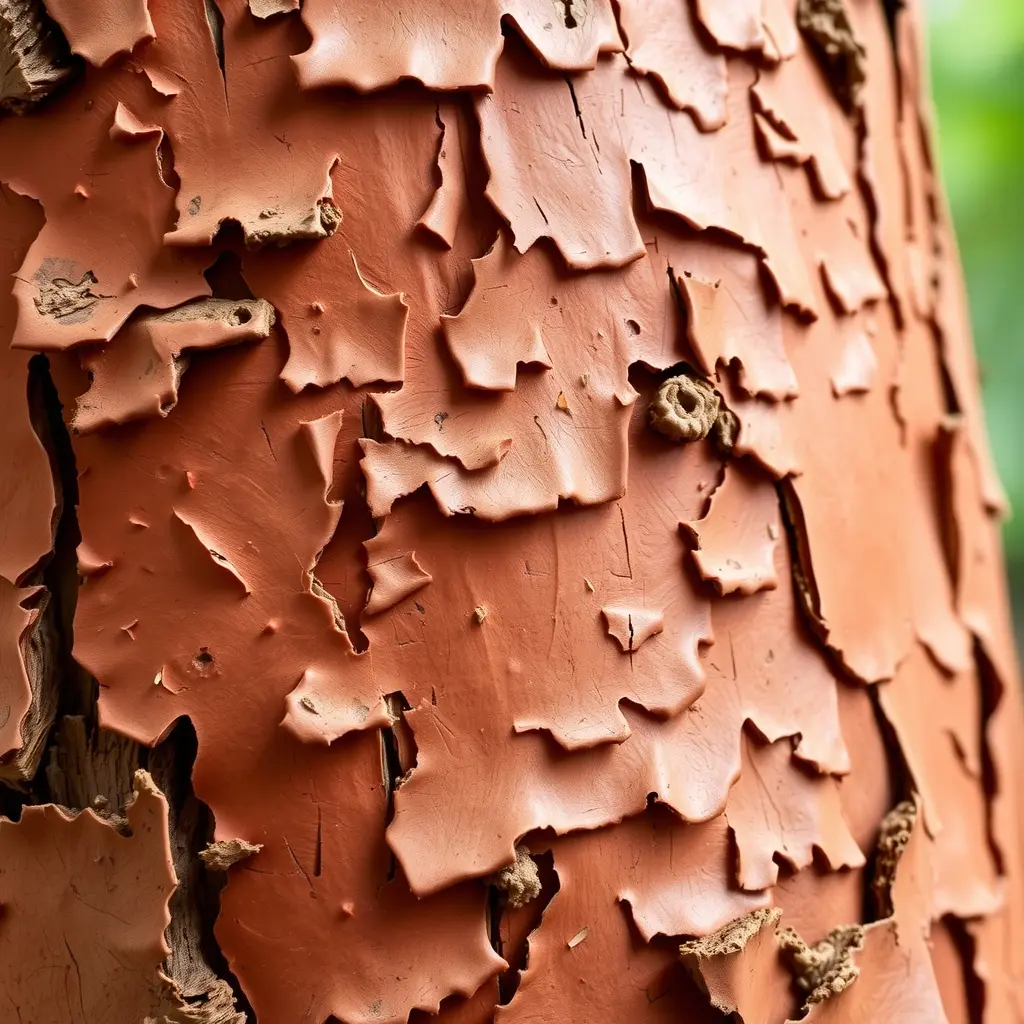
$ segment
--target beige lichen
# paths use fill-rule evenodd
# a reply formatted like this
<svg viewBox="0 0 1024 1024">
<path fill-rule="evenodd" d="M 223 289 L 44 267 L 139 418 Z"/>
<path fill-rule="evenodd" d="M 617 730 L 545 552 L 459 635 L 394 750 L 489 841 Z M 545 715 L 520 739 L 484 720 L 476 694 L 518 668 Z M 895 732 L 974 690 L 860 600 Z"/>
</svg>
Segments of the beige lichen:
<svg viewBox="0 0 1024 1024">
<path fill-rule="evenodd" d="M 724 455 L 730 455 L 735 447 L 739 432 L 739 421 L 736 415 L 730 410 L 722 408 L 715 421 L 712 431 L 712 436 L 720 453 Z"/>
<path fill-rule="evenodd" d="M 516 859 L 514 864 L 502 869 L 494 876 L 493 883 L 498 889 L 506 893 L 508 905 L 513 908 L 522 907 L 537 897 L 541 891 L 541 884 L 537 866 L 526 847 L 520 845 L 515 848 Z"/>
<path fill-rule="evenodd" d="M 215 871 L 226 871 L 234 864 L 259 852 L 263 848 L 261 844 L 253 844 L 241 839 L 236 838 L 212 843 L 200 852 L 200 856 L 207 869 Z"/>
<path fill-rule="evenodd" d="M 690 442 L 707 438 L 720 412 L 720 399 L 714 388 L 703 380 L 685 375 L 680 375 L 666 380 L 659 389 L 649 407 L 648 413 L 650 426 L 667 437 L 678 442 Z"/>
<path fill-rule="evenodd" d="M 859 969 L 852 960 L 852 952 L 862 949 L 864 941 L 864 928 L 860 925 L 849 925 L 834 929 L 824 938 L 810 947 L 793 929 L 782 929 L 776 934 L 780 949 L 798 987 L 806 993 L 805 1004 L 811 1006 L 843 991 L 859 974 Z"/>
<path fill-rule="evenodd" d="M 866 82 L 867 58 L 865 49 L 855 38 L 844 0 L 799 0 L 797 14 L 798 26 L 825 67 L 838 100 L 849 113 L 857 109 L 862 105 L 861 93 Z"/>
<path fill-rule="evenodd" d="M 702 959 L 740 952 L 746 945 L 762 928 L 775 926 L 780 918 L 782 911 L 778 908 L 761 908 L 730 922 L 716 932 L 704 937 L 689 940 L 681 944 L 679 948 L 680 954 L 684 961 L 691 958 Z"/>
<path fill-rule="evenodd" d="M 883 919 L 893 914 L 892 889 L 898 863 L 908 843 L 918 812 L 913 801 L 903 801 L 888 813 L 882 823 L 877 845 L 875 867 L 872 887 L 879 917 Z"/>
</svg>

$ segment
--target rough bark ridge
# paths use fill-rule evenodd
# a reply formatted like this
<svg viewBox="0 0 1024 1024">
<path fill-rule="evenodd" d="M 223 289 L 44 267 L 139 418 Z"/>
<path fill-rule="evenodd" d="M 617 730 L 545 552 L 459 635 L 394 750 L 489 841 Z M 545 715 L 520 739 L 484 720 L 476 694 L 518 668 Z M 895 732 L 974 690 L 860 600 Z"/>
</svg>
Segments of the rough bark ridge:
<svg viewBox="0 0 1024 1024">
<path fill-rule="evenodd" d="M 0 1020 L 3 1024 L 488 1022 L 873 1021 L 1011 1024 L 1024 1016 L 1020 693 L 1000 563 L 1001 494 L 988 454 L 954 242 L 931 154 L 919 7 L 871 0 L 421 0 L 402 4 L 218 0 L 7 3 L 19 25 L 52 26 L 46 46 L 9 27 L 0 44 L 15 108 L 75 73 L 41 103 L 0 114 L 0 397 Z"/>
</svg>

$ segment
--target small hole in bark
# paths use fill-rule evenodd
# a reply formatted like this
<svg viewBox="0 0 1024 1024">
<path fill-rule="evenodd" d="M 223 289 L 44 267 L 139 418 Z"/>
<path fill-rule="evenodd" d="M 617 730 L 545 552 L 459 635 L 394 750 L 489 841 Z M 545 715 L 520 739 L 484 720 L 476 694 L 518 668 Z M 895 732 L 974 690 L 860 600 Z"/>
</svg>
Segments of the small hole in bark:
<svg viewBox="0 0 1024 1024">
<path fill-rule="evenodd" d="M 195 656 L 193 661 L 196 668 L 202 671 L 212 666 L 214 662 L 214 658 L 209 649 L 205 647 L 201 647 L 199 651 Z"/>
<path fill-rule="evenodd" d="M 634 319 L 628 319 L 625 321 L 628 332 L 632 336 L 637 336 L 640 332 L 640 326 Z"/>
<path fill-rule="evenodd" d="M 240 325 L 247 323 L 251 320 L 252 316 L 251 312 L 247 309 L 243 307 L 237 307 L 233 313 L 233 318 L 236 324 Z"/>
</svg>

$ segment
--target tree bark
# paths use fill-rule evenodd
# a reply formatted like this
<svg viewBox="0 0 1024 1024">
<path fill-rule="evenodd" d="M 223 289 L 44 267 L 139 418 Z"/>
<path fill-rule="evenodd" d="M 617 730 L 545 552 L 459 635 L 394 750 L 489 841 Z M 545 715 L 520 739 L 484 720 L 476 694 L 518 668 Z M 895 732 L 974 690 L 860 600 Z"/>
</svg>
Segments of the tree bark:
<svg viewBox="0 0 1024 1024">
<path fill-rule="evenodd" d="M 1004 501 L 988 452 L 957 254 L 932 152 L 921 4 L 866 0 L 482 0 L 381 5 L 327 0 L 53 0 L 0 3 L 0 181 L 5 282 L 0 306 L 0 836 L 0 1024 L 266 1024 L 599 1021 L 1009 1023 L 1024 1017 L 1020 688 L 998 536 Z"/>
</svg>

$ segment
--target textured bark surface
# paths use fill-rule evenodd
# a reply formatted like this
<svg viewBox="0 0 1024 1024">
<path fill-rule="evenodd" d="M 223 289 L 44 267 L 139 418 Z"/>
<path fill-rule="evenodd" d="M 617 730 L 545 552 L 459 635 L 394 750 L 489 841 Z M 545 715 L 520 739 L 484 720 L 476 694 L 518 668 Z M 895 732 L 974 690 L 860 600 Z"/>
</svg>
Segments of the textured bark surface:
<svg viewBox="0 0 1024 1024">
<path fill-rule="evenodd" d="M 436 0 L 383 4 L 354 0 L 53 0 L 0 4 L 5 113 L 0 114 L 0 677 L 0 1024 L 427 1024 L 785 1021 L 1011 1024 L 1024 1020 L 1024 732 L 998 540 L 1003 500 L 989 457 L 955 246 L 932 159 L 919 4 L 857 0 Z"/>
</svg>

